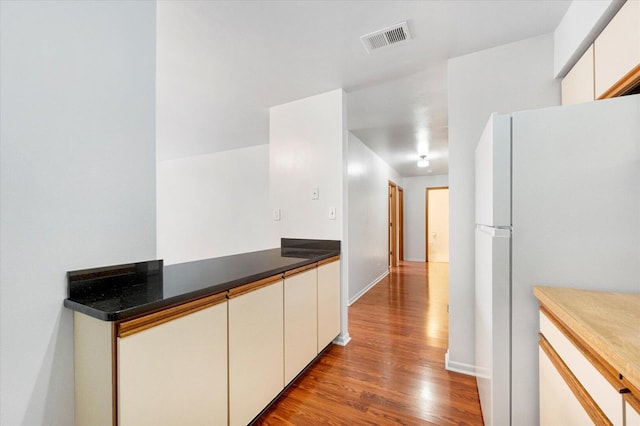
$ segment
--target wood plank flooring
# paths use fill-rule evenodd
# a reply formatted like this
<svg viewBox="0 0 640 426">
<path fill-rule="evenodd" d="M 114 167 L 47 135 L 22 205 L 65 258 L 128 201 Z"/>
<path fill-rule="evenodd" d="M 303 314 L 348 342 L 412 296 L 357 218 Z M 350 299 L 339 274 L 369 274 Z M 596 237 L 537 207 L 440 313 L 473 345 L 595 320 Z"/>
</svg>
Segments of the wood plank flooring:
<svg viewBox="0 0 640 426">
<path fill-rule="evenodd" d="M 430 425 L 482 425 L 482 420 L 475 378 L 445 370 L 444 361 L 448 336 L 447 308 L 448 298 L 448 263 L 401 262 L 389 275 L 349 308 L 349 330 L 352 340 L 346 347 L 333 345 L 254 423 L 258 425 Z"/>
</svg>

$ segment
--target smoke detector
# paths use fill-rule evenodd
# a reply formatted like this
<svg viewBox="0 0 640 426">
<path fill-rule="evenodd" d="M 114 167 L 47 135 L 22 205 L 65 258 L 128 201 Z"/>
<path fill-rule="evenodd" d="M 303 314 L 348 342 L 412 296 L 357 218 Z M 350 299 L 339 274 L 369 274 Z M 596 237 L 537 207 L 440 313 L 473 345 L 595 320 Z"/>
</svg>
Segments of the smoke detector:
<svg viewBox="0 0 640 426">
<path fill-rule="evenodd" d="M 375 50 L 390 46 L 390 45 L 405 42 L 411 38 L 411 34 L 406 20 L 395 25 L 361 36 L 360 39 L 368 53 L 370 53 Z"/>
</svg>

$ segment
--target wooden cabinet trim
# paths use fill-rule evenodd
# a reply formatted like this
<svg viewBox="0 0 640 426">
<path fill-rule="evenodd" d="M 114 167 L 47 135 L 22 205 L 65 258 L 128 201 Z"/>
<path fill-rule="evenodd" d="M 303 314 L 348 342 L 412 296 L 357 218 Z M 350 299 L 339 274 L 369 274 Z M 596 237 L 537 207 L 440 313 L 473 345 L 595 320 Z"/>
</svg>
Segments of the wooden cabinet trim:
<svg viewBox="0 0 640 426">
<path fill-rule="evenodd" d="M 624 399 L 634 410 L 640 414 L 640 399 L 633 394 L 635 393 L 627 393 L 623 395 Z"/>
<path fill-rule="evenodd" d="M 325 259 L 321 260 L 317 262 L 318 266 L 319 266 L 337 261 L 341 260 L 340 259 L 340 255 L 338 255 Z"/>
<path fill-rule="evenodd" d="M 600 425 L 613 425 L 610 421 L 577 379 L 542 334 L 539 334 L 539 345 L 552 363 L 558 372 L 594 423 Z"/>
<path fill-rule="evenodd" d="M 301 273 L 307 271 L 311 269 L 315 269 L 317 267 L 317 263 L 315 261 L 314 263 L 297 268 L 287 271 L 284 272 L 284 278 L 287 278 Z"/>
<path fill-rule="evenodd" d="M 540 310 L 567 338 L 593 366 L 620 394 L 628 391 L 627 386 L 621 381 L 621 377 L 619 373 L 597 353 L 590 348 L 581 338 L 574 333 L 546 308 L 541 305 Z"/>
<path fill-rule="evenodd" d="M 223 292 L 165 309 L 140 317 L 126 321 L 117 324 L 117 329 L 116 336 L 122 338 L 167 322 L 224 302 L 227 300 L 227 292 Z"/>
<path fill-rule="evenodd" d="M 229 290 L 228 294 L 228 298 L 232 299 L 247 293 L 252 292 L 277 282 L 283 279 L 283 274 L 280 274 L 272 276 L 266 278 L 243 285 Z"/>
<path fill-rule="evenodd" d="M 616 97 L 622 95 L 631 89 L 640 84 L 640 64 L 638 64 L 630 71 L 597 98 L 598 100 L 611 98 Z"/>
<path fill-rule="evenodd" d="M 628 388 L 629 392 L 623 395 L 626 402 L 636 411 L 640 414 L 640 389 L 635 386 L 628 381 L 625 377 L 622 377 L 622 381 L 626 386 Z"/>
</svg>

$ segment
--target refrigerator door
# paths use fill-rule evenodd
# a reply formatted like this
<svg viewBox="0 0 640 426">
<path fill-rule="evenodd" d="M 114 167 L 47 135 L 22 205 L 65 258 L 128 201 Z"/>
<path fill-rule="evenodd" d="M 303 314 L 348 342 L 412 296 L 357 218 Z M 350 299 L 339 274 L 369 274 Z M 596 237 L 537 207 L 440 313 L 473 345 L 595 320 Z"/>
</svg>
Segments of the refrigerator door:
<svg viewBox="0 0 640 426">
<path fill-rule="evenodd" d="M 622 292 L 640 292 L 640 162 L 640 94 L 608 100 L 603 100 L 570 106 L 513 113 L 513 169 L 512 306 L 512 425 L 538 425 L 538 305 L 531 288 L 538 285 Z"/>
<path fill-rule="evenodd" d="M 493 114 L 490 118 L 476 147 L 475 161 L 476 169 L 476 224 L 494 227 L 506 227 L 511 225 L 511 116 Z"/>
<path fill-rule="evenodd" d="M 511 232 L 507 229 L 476 226 L 476 289 L 475 293 L 476 355 L 476 374 L 479 394 L 485 425 L 508 425 L 510 417 L 510 255 Z"/>
</svg>

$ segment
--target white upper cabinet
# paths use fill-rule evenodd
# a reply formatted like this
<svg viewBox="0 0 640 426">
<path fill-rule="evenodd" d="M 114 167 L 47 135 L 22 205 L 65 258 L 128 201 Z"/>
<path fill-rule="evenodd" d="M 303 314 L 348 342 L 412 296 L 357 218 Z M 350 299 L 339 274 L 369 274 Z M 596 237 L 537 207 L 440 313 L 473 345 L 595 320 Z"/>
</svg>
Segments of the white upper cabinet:
<svg viewBox="0 0 640 426">
<path fill-rule="evenodd" d="M 594 53 L 595 63 L 595 98 L 608 97 L 611 92 L 622 92 L 631 87 L 633 80 L 637 82 L 640 77 L 640 0 L 629 0 L 622 7 L 595 41 L 595 49 Z"/>
<path fill-rule="evenodd" d="M 591 101 L 595 100 L 594 91 L 594 48 L 592 44 L 562 81 L 562 105 L 568 105 Z"/>
</svg>

